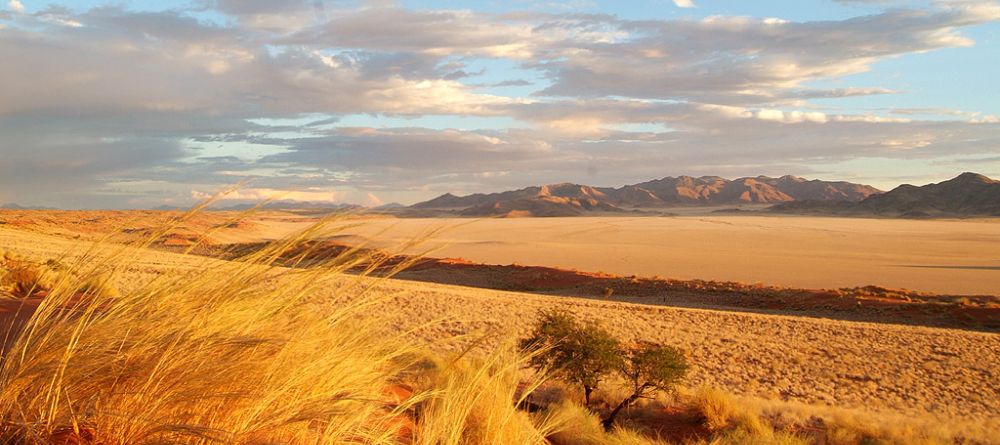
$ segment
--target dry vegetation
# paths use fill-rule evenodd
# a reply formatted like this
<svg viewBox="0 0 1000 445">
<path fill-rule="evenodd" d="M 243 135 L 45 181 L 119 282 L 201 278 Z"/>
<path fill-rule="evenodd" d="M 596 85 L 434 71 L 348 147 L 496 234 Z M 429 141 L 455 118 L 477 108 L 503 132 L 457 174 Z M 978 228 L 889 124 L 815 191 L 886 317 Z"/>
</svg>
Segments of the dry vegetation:
<svg viewBox="0 0 1000 445">
<path fill-rule="evenodd" d="M 391 443 L 444 444 L 552 443 L 556 445 L 691 443 L 705 444 L 910 443 L 992 443 L 1000 410 L 997 358 L 1000 342 L 996 334 L 676 308 L 533 295 L 345 276 L 341 272 L 367 260 L 350 255 L 308 268 L 288 269 L 269 264 L 297 245 L 297 239 L 259 251 L 245 262 L 223 261 L 107 244 L 93 250 L 71 241 L 0 227 L 0 243 L 7 252 L 0 276 L 8 304 L 38 304 L 38 310 L 7 346 L 0 367 L 0 434 L 4 443 Z M 598 415 L 580 407 L 581 393 L 522 370 L 530 358 L 513 352 L 508 341 L 526 335 L 541 311 L 559 307 L 606 328 L 624 341 L 645 340 L 676 346 L 686 351 L 693 368 L 686 390 L 649 400 L 629 410 L 615 431 L 603 432 Z M 622 399 L 613 384 L 596 402 Z"/>
</svg>

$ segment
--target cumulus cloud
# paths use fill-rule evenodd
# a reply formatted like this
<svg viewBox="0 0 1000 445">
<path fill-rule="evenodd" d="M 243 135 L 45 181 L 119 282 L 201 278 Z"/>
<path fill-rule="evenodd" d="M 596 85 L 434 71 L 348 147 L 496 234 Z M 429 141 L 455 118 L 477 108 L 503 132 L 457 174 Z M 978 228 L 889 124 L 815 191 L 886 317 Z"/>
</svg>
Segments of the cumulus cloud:
<svg viewBox="0 0 1000 445">
<path fill-rule="evenodd" d="M 865 113 L 843 111 L 819 99 L 908 94 L 892 85 L 852 85 L 845 76 L 870 70 L 881 59 L 973 44 L 962 29 L 1000 19 L 1000 6 L 987 1 L 939 1 L 927 8 L 894 7 L 874 14 L 840 20 L 797 22 L 780 19 L 724 16 L 662 20 L 628 20 L 609 15 L 413 10 L 382 2 L 355 7 L 310 0 L 292 2 L 201 0 L 190 10 L 136 11 L 120 7 L 100 7 L 80 12 L 57 6 L 27 13 L 17 0 L 7 3 L 13 13 L 0 17 L 0 86 L 0 199 L 67 205 L 141 205 L 188 201 L 249 176 L 255 183 L 239 197 L 247 199 L 284 196 L 312 200 L 392 201 L 444 191 L 477 191 L 553 181 L 596 181 L 609 185 L 689 172 L 755 174 L 764 166 L 805 169 L 825 163 L 871 156 L 921 158 L 989 153 L 999 148 L 997 116 L 975 111 L 895 108 Z M 485 127 L 455 125 L 455 117 L 479 118 Z M 198 18 L 206 11 L 225 20 Z M 678 7 L 692 7 L 693 1 L 675 1 Z M 345 123 L 351 117 L 369 124 Z M 370 124 L 385 119 L 392 125 Z"/>
<path fill-rule="evenodd" d="M 677 7 L 684 8 L 691 8 L 695 7 L 694 1 L 690 0 L 673 0 L 673 2 Z"/>
</svg>

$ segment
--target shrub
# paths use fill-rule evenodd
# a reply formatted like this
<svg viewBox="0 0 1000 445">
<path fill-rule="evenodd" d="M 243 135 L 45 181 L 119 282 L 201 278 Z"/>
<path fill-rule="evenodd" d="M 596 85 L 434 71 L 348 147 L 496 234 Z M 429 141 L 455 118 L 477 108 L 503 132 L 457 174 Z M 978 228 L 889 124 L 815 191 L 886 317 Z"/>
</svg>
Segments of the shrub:
<svg viewBox="0 0 1000 445">
<path fill-rule="evenodd" d="M 42 290 L 42 277 L 43 273 L 38 266 L 25 261 L 9 259 L 3 259 L 0 269 L 0 293 L 5 293 L 18 298 L 25 298 L 30 296 L 34 293 Z"/>
<path fill-rule="evenodd" d="M 419 405 L 420 415 L 416 430 L 415 445 L 429 445 L 546 444 L 545 436 L 558 429 L 559 419 L 549 416 L 534 416 L 516 408 L 538 383 L 530 383 L 527 388 L 521 388 L 520 371 L 526 360 L 525 356 L 516 354 L 513 348 L 502 348 L 484 359 L 459 358 L 449 362 L 437 371 L 431 383 L 428 399 Z"/>
<path fill-rule="evenodd" d="M 584 387 L 585 403 L 589 408 L 591 395 L 601 382 L 616 370 L 629 386 L 627 396 L 601 421 L 605 429 L 610 430 L 618 413 L 641 398 L 650 398 L 658 392 L 670 389 L 683 378 L 689 367 L 683 353 L 677 348 L 652 344 L 644 344 L 626 351 L 611 334 L 595 325 L 581 325 L 570 314 L 560 311 L 544 312 L 532 335 L 521 341 L 521 348 L 539 350 L 531 362 L 531 366 L 538 370 L 548 370 L 555 376 Z"/>
<path fill-rule="evenodd" d="M 622 362 L 620 372 L 630 386 L 631 394 L 619 403 L 602 422 L 603 426 L 607 429 L 611 428 L 619 412 L 641 398 L 650 398 L 658 392 L 671 390 L 687 373 L 689 366 L 683 353 L 678 349 L 673 347 L 651 344 L 648 344 L 632 349 Z"/>
<path fill-rule="evenodd" d="M 554 375 L 583 388 L 585 397 L 585 404 L 589 406 L 592 393 L 607 376 L 616 370 L 621 361 L 621 345 L 610 333 L 596 325 L 581 325 L 570 315 L 564 312 L 553 311 L 544 313 L 539 323 L 532 334 L 521 342 L 522 349 L 540 351 L 530 360 L 530 365 L 537 370 L 547 370 Z"/>
<path fill-rule="evenodd" d="M 562 423 L 559 431 L 549 435 L 548 440 L 553 445 L 665 445 L 665 443 L 645 436 L 640 433 L 621 428 L 616 428 L 611 431 L 607 431 L 602 427 L 600 419 L 590 411 L 571 402 L 565 401 L 550 408 L 552 418 L 560 419 Z"/>
<path fill-rule="evenodd" d="M 723 429 L 729 425 L 731 419 L 737 415 L 739 410 L 731 396 L 718 388 L 712 387 L 703 387 L 698 390 L 693 399 L 693 403 L 695 407 L 704 419 L 704 424 L 709 430 L 716 431 Z"/>
</svg>

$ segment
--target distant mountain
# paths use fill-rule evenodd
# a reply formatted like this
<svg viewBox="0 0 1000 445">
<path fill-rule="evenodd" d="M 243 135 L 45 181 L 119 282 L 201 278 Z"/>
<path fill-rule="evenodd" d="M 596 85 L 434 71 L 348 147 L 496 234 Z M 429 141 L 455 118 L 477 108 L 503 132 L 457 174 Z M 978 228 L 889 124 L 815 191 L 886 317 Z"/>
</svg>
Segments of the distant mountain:
<svg viewBox="0 0 1000 445">
<path fill-rule="evenodd" d="M 406 207 L 406 206 L 397 202 L 391 202 L 384 204 L 380 205 L 370 208 L 373 210 L 389 210 L 402 209 Z"/>
<path fill-rule="evenodd" d="M 774 206 L 773 211 L 787 213 L 813 213 L 866 216 L 921 217 L 978 216 L 1000 216 L 1000 182 L 979 174 L 966 172 L 950 180 L 922 186 L 902 185 L 886 193 L 869 197 L 857 203 L 843 204 L 835 204 L 812 201 L 795 202 Z"/>
<path fill-rule="evenodd" d="M 460 196 L 447 193 L 431 200 L 415 204 L 410 208 L 424 210 L 433 209 L 454 211 L 464 216 L 572 216 L 592 212 L 622 212 L 634 209 L 706 205 L 724 205 L 754 203 L 778 203 L 809 199 L 828 201 L 858 201 L 881 192 L 873 187 L 845 182 L 811 180 L 790 176 L 775 178 L 763 176 L 730 180 L 713 176 L 696 177 L 683 176 L 664 178 L 618 188 L 598 187 L 566 183 L 532 187 L 506 192 Z"/>
<path fill-rule="evenodd" d="M 51 207 L 37 206 L 25 206 L 19 205 L 15 203 L 6 203 L 4 204 L 0 204 L 0 209 L 19 210 L 55 210 Z"/>
<path fill-rule="evenodd" d="M 807 180 L 799 177 L 787 175 L 777 178 L 763 176 L 742 178 L 731 180 L 714 176 L 706 176 L 697 178 L 685 176 L 675 178 L 671 177 L 646 182 L 617 189 L 617 193 L 624 198 L 637 192 L 647 192 L 667 205 L 717 205 L 747 203 L 776 203 L 810 199 L 828 201 L 858 201 L 882 192 L 870 186 L 838 181 Z M 637 206 L 633 203 L 626 200 L 623 204 Z"/>
</svg>

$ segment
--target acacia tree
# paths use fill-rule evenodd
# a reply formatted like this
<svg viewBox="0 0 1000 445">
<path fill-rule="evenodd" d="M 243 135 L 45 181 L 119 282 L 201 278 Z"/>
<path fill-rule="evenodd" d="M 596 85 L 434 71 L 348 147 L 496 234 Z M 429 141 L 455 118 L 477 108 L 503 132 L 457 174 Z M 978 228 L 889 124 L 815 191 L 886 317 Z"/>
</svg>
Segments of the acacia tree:
<svg viewBox="0 0 1000 445">
<path fill-rule="evenodd" d="M 560 311 L 543 312 L 541 319 L 532 334 L 521 342 L 522 349 L 542 351 L 531 358 L 530 365 L 537 370 L 545 370 L 564 380 L 581 386 L 584 391 L 585 403 L 589 407 L 592 393 L 606 377 L 622 366 L 622 350 L 618 340 L 605 330 L 594 324 L 582 325 L 566 312 Z"/>
<path fill-rule="evenodd" d="M 630 350 L 627 357 L 622 361 L 619 370 L 621 375 L 632 388 L 632 393 L 617 405 L 602 422 L 603 427 L 607 430 L 611 429 L 618 414 L 640 398 L 650 398 L 658 391 L 668 391 L 685 376 L 690 367 L 682 351 L 674 347 L 648 344 Z"/>
<path fill-rule="evenodd" d="M 530 365 L 537 370 L 550 372 L 557 377 L 583 387 L 586 406 L 590 406 L 591 393 L 611 374 L 617 372 L 631 388 L 631 393 L 614 408 L 601 422 L 605 429 L 610 429 L 619 413 L 641 398 L 649 398 L 659 391 L 668 391 L 686 375 L 689 366 L 683 352 L 677 348 L 647 343 L 626 350 L 610 333 L 594 324 L 581 325 L 569 314 L 563 311 L 544 312 L 531 335 L 521 341 L 521 347 L 526 350 L 537 351 L 531 358 Z"/>
</svg>

